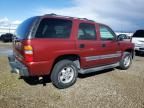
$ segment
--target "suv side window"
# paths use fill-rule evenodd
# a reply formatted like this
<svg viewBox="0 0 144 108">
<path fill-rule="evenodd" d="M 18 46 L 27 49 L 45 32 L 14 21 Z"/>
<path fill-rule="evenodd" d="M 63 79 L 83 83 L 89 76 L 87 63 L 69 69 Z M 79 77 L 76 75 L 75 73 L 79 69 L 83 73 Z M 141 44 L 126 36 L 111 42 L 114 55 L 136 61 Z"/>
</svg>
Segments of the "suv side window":
<svg viewBox="0 0 144 108">
<path fill-rule="evenodd" d="M 84 23 L 80 23 L 78 33 L 78 39 L 81 40 L 95 40 L 96 39 L 96 35 L 95 26 L 94 24 Z"/>
<path fill-rule="evenodd" d="M 72 21 L 64 19 L 58 19 L 50 18 L 46 18 L 41 21 L 35 36 L 37 38 L 69 38 L 71 31 L 72 25 Z"/>
<path fill-rule="evenodd" d="M 100 31 L 101 39 L 104 40 L 114 40 L 116 36 L 115 34 L 109 27 L 105 26 L 101 25 L 103 26 L 100 26 Z"/>
</svg>

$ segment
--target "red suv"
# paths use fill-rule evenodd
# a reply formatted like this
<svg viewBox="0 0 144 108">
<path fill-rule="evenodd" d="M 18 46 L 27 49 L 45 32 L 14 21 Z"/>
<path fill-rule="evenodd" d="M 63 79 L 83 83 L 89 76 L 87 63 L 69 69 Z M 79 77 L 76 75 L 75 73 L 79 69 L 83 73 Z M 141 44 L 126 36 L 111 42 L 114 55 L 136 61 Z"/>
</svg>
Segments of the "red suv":
<svg viewBox="0 0 144 108">
<path fill-rule="evenodd" d="M 8 57 L 9 58 L 9 62 L 12 68 L 12 72 L 21 74 L 20 76 L 28 77 L 33 76 L 42 77 L 46 75 L 50 75 L 52 83 L 58 88 L 67 88 L 75 83 L 78 75 L 78 73 L 83 74 L 99 71 L 105 69 L 118 67 L 122 69 L 128 69 L 132 62 L 132 59 L 134 55 L 134 46 L 132 43 L 124 41 L 120 41 L 110 27 L 106 25 L 94 22 L 92 20 L 63 16 L 52 14 L 48 14 L 43 16 L 37 16 L 30 18 L 26 20 L 17 28 L 16 33 L 16 37 L 13 42 L 13 55 Z"/>
</svg>

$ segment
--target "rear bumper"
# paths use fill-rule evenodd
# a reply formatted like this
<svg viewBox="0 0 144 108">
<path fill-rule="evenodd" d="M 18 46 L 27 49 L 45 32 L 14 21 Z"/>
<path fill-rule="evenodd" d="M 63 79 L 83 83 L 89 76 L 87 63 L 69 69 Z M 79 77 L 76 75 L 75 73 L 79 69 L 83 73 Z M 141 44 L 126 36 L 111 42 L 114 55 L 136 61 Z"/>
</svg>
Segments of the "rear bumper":
<svg viewBox="0 0 144 108">
<path fill-rule="evenodd" d="M 9 63 L 12 69 L 11 71 L 12 73 L 16 73 L 20 75 L 21 76 L 29 76 L 29 73 L 27 67 L 16 59 L 13 55 L 9 55 L 11 56 L 8 56 Z"/>
<path fill-rule="evenodd" d="M 10 55 L 12 56 L 8 56 L 9 63 L 12 69 L 11 73 L 12 72 L 13 73 L 17 73 L 21 76 L 40 76 L 49 75 L 50 73 L 50 71 L 52 67 L 52 62 L 50 61 L 33 62 L 24 64 L 16 59 L 14 55 Z"/>
</svg>

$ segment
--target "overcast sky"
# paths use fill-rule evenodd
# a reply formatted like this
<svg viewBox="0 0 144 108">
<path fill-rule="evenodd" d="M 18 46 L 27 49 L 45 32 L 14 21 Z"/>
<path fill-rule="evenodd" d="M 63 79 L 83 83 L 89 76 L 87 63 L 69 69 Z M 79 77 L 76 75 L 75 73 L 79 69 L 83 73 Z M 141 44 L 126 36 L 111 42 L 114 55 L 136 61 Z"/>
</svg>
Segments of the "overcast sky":
<svg viewBox="0 0 144 108">
<path fill-rule="evenodd" d="M 51 13 L 56 13 L 56 14 L 72 16 L 76 17 L 87 18 L 94 20 L 97 22 L 105 23 L 111 27 L 116 31 L 123 31 L 127 32 L 134 31 L 137 29 L 144 29 L 144 4 L 144 0 L 0 0 L 0 5 L 1 3 L 0 10 L 0 26 L 3 25 L 7 25 L 11 23 L 14 24 L 18 24 L 22 21 L 27 18 L 35 15 L 39 15 Z"/>
</svg>

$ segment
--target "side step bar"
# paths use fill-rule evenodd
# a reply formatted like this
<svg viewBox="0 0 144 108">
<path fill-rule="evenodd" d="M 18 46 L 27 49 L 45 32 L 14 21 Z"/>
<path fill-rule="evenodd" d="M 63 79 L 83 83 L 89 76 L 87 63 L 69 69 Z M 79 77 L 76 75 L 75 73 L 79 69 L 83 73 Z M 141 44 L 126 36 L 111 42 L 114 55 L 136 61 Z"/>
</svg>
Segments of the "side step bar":
<svg viewBox="0 0 144 108">
<path fill-rule="evenodd" d="M 94 72 L 99 71 L 106 69 L 114 68 L 119 66 L 119 62 L 117 63 L 104 66 L 97 67 L 88 69 L 80 69 L 79 72 L 81 74 L 85 74 Z"/>
</svg>

